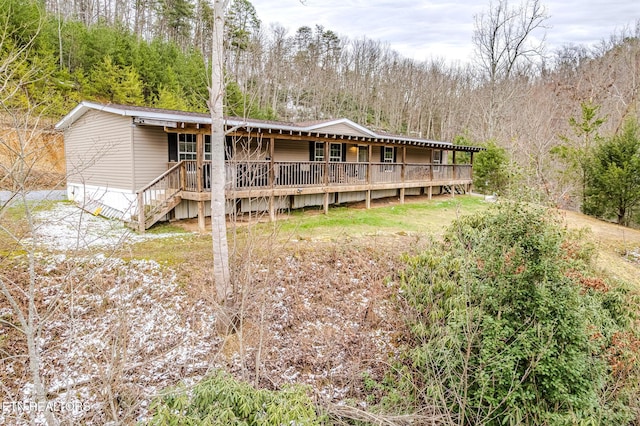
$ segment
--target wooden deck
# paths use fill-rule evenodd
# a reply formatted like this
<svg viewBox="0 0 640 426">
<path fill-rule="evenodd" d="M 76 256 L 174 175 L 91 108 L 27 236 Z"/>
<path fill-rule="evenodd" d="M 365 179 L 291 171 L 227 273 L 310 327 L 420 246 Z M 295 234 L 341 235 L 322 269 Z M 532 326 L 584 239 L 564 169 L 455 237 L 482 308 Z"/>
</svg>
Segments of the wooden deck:
<svg viewBox="0 0 640 426">
<path fill-rule="evenodd" d="M 429 195 L 433 186 L 462 186 L 466 189 L 472 182 L 472 168 L 470 164 L 458 165 L 383 163 L 314 162 L 243 161 L 228 161 L 225 166 L 226 170 L 226 199 L 292 196 L 346 192 L 398 189 L 403 200 L 405 188 L 428 188 Z M 143 231 L 169 212 L 182 200 L 206 201 L 211 200 L 210 183 L 211 162 L 182 161 L 172 165 L 165 173 L 137 192 L 138 202 L 138 224 L 138 229 Z"/>
<path fill-rule="evenodd" d="M 227 199 L 253 197 L 278 196 L 371 190 L 437 186 L 444 185 L 470 184 L 472 179 L 471 165 L 444 165 L 381 163 L 360 163 L 286 162 L 253 161 L 255 162 L 226 162 L 226 195 Z M 183 190 L 183 199 L 210 200 L 209 188 L 210 162 L 203 163 L 202 174 L 202 186 L 199 190 L 197 167 L 193 161 L 185 161 L 186 180 Z"/>
</svg>

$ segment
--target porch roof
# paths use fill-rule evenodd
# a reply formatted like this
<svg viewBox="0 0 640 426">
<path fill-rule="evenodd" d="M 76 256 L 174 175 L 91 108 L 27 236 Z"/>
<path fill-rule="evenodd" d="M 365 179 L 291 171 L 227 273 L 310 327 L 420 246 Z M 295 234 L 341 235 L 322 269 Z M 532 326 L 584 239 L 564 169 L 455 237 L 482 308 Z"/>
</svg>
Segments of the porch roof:
<svg viewBox="0 0 640 426">
<path fill-rule="evenodd" d="M 225 123 L 228 129 L 250 133 L 265 133 L 273 135 L 307 136 L 311 138 L 345 140 L 354 142 L 405 145 L 411 145 L 429 148 L 444 149 L 459 151 L 478 152 L 484 148 L 456 145 L 451 143 L 397 135 L 379 133 L 358 124 L 346 118 L 310 122 L 292 123 L 241 118 L 237 117 L 225 117 Z M 102 104 L 93 102 L 83 101 L 64 117 L 55 126 L 55 130 L 64 130 L 70 127 L 89 110 L 96 110 L 118 115 L 132 117 L 135 123 L 142 125 L 161 126 L 178 130 L 186 124 L 210 125 L 212 121 L 209 114 L 180 111 L 146 107 L 111 104 Z M 338 125 L 346 126 L 354 131 L 354 134 L 346 134 L 337 132 L 329 127 Z"/>
</svg>

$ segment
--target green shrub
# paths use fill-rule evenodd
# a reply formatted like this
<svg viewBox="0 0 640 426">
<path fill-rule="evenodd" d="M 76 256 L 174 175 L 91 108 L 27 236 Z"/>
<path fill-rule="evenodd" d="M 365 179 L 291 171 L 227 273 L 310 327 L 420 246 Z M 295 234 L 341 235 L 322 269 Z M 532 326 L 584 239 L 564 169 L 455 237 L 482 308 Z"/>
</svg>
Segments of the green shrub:
<svg viewBox="0 0 640 426">
<path fill-rule="evenodd" d="M 442 243 L 411 259 L 401 278 L 401 300 L 406 308 L 410 332 L 404 361 L 413 371 L 412 375 L 402 375 L 398 380 L 413 380 L 415 392 L 406 396 L 417 405 L 435 406 L 457 424 L 621 424 L 632 422 L 634 400 L 637 408 L 638 356 L 638 337 L 632 329 L 633 300 L 623 288 L 614 288 L 591 271 L 592 250 L 574 235 L 570 235 L 548 210 L 520 204 L 498 204 L 490 213 L 460 219 L 449 228 Z"/>
<path fill-rule="evenodd" d="M 192 389 L 181 386 L 154 401 L 151 406 L 152 418 L 149 424 L 158 425 L 304 425 L 318 425 L 320 421 L 316 414 L 313 403 L 302 387 L 293 387 L 279 391 L 257 390 L 248 384 L 234 380 L 228 373 L 219 371 L 201 381 Z"/>
<path fill-rule="evenodd" d="M 488 141 L 485 145 L 485 150 L 478 152 L 474 158 L 473 171 L 473 179 L 477 190 L 482 193 L 487 194 L 493 193 L 503 195 L 507 189 L 510 181 L 509 160 L 506 150 L 500 147 L 493 141 Z"/>
</svg>

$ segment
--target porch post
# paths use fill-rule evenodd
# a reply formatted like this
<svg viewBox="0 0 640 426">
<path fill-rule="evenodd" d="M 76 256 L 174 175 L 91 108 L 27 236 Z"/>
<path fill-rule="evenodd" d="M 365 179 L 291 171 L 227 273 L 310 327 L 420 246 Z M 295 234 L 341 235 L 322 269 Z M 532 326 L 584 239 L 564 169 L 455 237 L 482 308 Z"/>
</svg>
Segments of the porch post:
<svg viewBox="0 0 640 426">
<path fill-rule="evenodd" d="M 324 167 L 324 181 L 325 189 L 323 202 L 324 214 L 328 214 L 329 204 L 329 194 L 328 190 L 329 182 L 329 154 L 330 152 L 329 147 L 330 145 L 328 141 L 324 141 L 324 158 L 325 162 Z"/>
<path fill-rule="evenodd" d="M 368 155 L 367 174 L 367 183 L 369 186 L 372 182 L 371 177 L 372 169 L 371 164 L 372 160 L 372 145 L 368 144 Z"/>
<path fill-rule="evenodd" d="M 405 197 L 405 185 L 404 187 L 406 168 L 406 146 L 402 146 L 402 155 L 401 176 L 401 185 L 402 185 L 400 189 L 400 203 L 404 205 Z"/>
<path fill-rule="evenodd" d="M 366 209 L 370 209 L 371 207 L 371 191 L 370 186 L 372 182 L 372 177 L 371 179 L 372 171 L 372 146 L 370 143 L 368 146 L 368 152 L 367 175 L 367 184 L 368 188 L 366 192 Z"/>
<path fill-rule="evenodd" d="M 179 173 L 180 179 L 180 190 L 186 190 L 186 162 L 185 164 L 183 160 L 180 167 L 180 175 Z"/>
<path fill-rule="evenodd" d="M 453 179 L 457 179 L 456 172 L 456 165 L 455 167 L 456 161 L 456 152 L 454 149 L 452 152 L 453 174 Z"/>
<path fill-rule="evenodd" d="M 269 169 L 269 177 L 270 187 L 273 189 L 275 185 L 275 178 L 274 155 L 274 151 L 275 153 L 274 144 L 275 140 L 274 137 L 270 137 L 272 138 L 269 138 L 269 156 L 270 160 Z"/>
<path fill-rule="evenodd" d="M 204 137 L 203 133 L 199 132 L 196 135 L 196 170 L 197 190 L 200 195 L 203 191 L 203 168 L 204 146 Z M 198 229 L 200 233 L 204 233 L 206 231 L 205 218 L 205 202 L 201 200 L 202 201 L 198 201 Z"/>
<path fill-rule="evenodd" d="M 274 154 L 275 150 L 274 146 L 275 138 L 272 136 L 269 140 L 269 153 L 270 157 L 269 174 L 269 180 L 271 189 L 269 199 L 269 217 L 272 222 L 276 220 L 275 211 L 274 189 L 275 183 L 275 175 Z"/>
<path fill-rule="evenodd" d="M 454 199 L 455 197 L 456 187 L 455 180 L 456 182 L 455 167 L 455 155 L 456 151 L 452 150 L 452 174 L 451 183 L 452 181 L 451 190 L 451 194 Z"/>
<path fill-rule="evenodd" d="M 430 181 L 433 181 L 434 177 L 433 168 L 434 150 L 435 149 L 431 148 L 430 153 L 430 157 L 429 164 L 430 162 L 429 173 L 429 177 Z"/>
<path fill-rule="evenodd" d="M 470 176 L 471 182 L 468 187 L 468 193 L 471 193 L 473 189 L 473 159 L 474 153 L 472 150 L 470 153 Z"/>
<path fill-rule="evenodd" d="M 196 167 L 197 189 L 198 193 L 203 191 L 203 165 L 204 143 L 204 138 L 202 133 L 198 132 L 196 135 Z"/>
</svg>

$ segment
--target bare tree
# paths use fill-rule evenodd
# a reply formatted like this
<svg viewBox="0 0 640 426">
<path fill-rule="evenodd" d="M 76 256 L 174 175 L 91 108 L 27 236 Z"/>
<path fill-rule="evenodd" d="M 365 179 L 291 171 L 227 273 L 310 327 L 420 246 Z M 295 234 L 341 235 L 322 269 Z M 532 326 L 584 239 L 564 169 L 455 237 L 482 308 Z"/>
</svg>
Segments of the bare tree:
<svg viewBox="0 0 640 426">
<path fill-rule="evenodd" d="M 31 51 L 35 40 L 42 27 L 43 18 L 34 24 L 38 27 L 33 36 L 21 43 L 15 43 L 15 38 L 23 28 L 13 28 L 5 21 L 1 30 L 0 41 L 0 114 L 10 121 L 10 126 L 14 131 L 4 132 L 0 138 L 0 149 L 8 164 L 0 166 L 1 175 L 4 186 L 11 188 L 11 195 L 8 201 L 0 204 L 0 218 L 4 219 L 9 207 L 14 203 L 23 209 L 24 226 L 28 232 L 34 230 L 33 211 L 26 199 L 30 175 L 37 153 L 34 141 L 38 134 L 38 125 L 40 117 L 37 106 L 29 104 L 28 97 L 24 96 L 25 87 L 42 77 L 39 69 L 30 62 Z M 30 377 L 33 387 L 33 400 L 38 407 L 47 406 L 47 394 L 41 367 L 41 350 L 39 341 L 41 318 L 38 312 L 37 297 L 36 253 L 32 244 L 24 244 L 24 229 L 15 226 L 15 220 L 10 222 L 0 219 L 0 234 L 9 241 L 10 246 L 23 249 L 27 259 L 27 282 L 15 278 L 9 273 L 0 274 L 0 293 L 8 304 L 14 320 L 10 322 L 2 318 L 0 322 L 14 329 L 24 336 L 26 343 Z M 58 424 L 57 419 L 52 411 L 44 410 L 46 420 L 49 425 Z"/>
<path fill-rule="evenodd" d="M 226 218 L 225 179 L 225 134 L 223 108 L 224 82 L 224 45 L 223 41 L 225 17 L 224 13 L 229 1 L 225 0 L 214 0 L 214 11 L 211 64 L 212 68 L 211 83 L 209 90 L 209 106 L 212 121 L 211 152 L 212 161 L 211 172 L 211 216 L 214 263 L 214 279 L 218 301 L 223 302 L 231 295 L 231 282 L 229 266 L 229 252 L 227 239 Z"/>
<path fill-rule="evenodd" d="M 544 44 L 544 35 L 538 43 L 531 42 L 537 29 L 544 28 L 544 23 L 548 18 L 546 11 L 539 0 L 525 0 L 518 8 L 510 8 L 507 0 L 498 0 L 497 4 L 491 1 L 488 13 L 476 16 L 473 40 L 476 50 L 476 57 L 482 69 L 491 82 L 509 78 L 514 72 L 521 71 L 537 58 L 542 56 Z"/>
<path fill-rule="evenodd" d="M 496 125 L 499 120 L 499 105 L 512 93 L 507 86 L 511 76 L 526 75 L 534 61 L 542 56 L 544 44 L 544 35 L 537 44 L 532 41 L 536 30 L 545 28 L 544 23 L 548 17 L 544 8 L 538 0 L 526 0 L 519 7 L 511 8 L 507 0 L 498 0 L 497 3 L 490 2 L 488 13 L 475 16 L 475 28 L 473 36 L 473 41 L 476 51 L 476 59 L 479 63 L 481 75 L 489 81 L 489 104 L 485 109 L 487 115 L 485 124 L 487 138 L 494 138 Z M 503 88 L 503 93 L 499 95 L 498 90 Z"/>
</svg>

